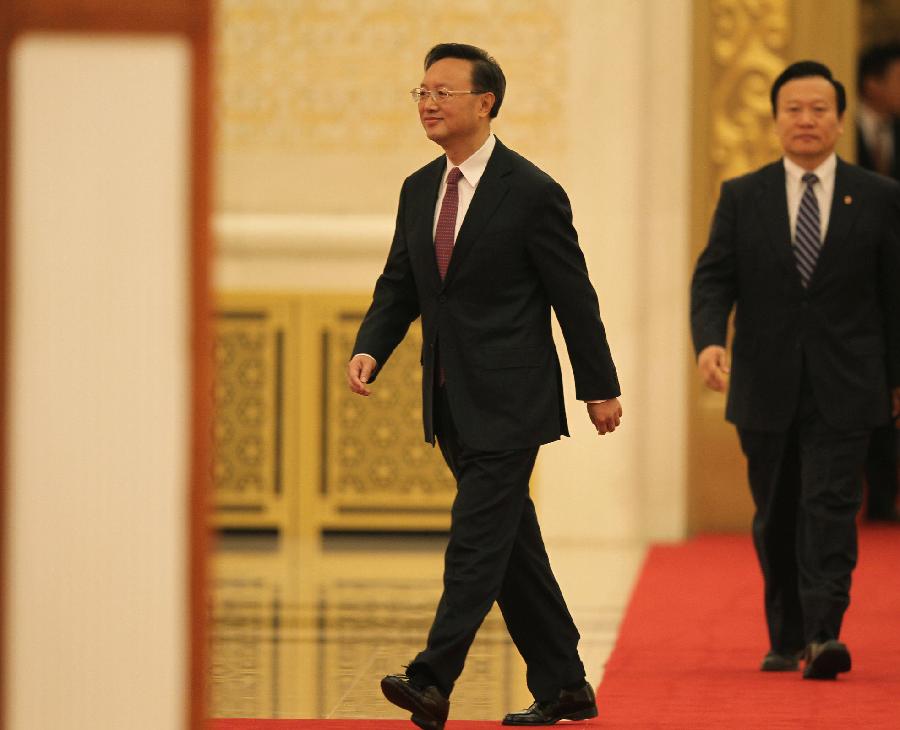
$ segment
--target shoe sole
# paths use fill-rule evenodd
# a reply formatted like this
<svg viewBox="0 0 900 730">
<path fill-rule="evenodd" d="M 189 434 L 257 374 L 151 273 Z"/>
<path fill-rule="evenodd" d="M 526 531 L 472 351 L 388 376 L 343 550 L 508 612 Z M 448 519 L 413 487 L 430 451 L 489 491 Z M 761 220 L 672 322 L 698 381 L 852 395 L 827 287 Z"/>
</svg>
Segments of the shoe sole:
<svg viewBox="0 0 900 730">
<path fill-rule="evenodd" d="M 851 657 L 845 646 L 838 644 L 831 647 L 827 647 L 804 669 L 803 679 L 821 679 L 832 680 L 836 678 L 839 673 L 850 671 L 851 667 Z"/>
<path fill-rule="evenodd" d="M 765 672 L 786 672 L 797 671 L 799 668 L 799 661 L 792 660 L 783 657 L 779 658 L 764 659 L 760 667 L 760 671 Z"/>
<path fill-rule="evenodd" d="M 443 730 L 444 724 L 430 718 L 423 717 L 414 713 L 410 719 L 414 724 L 423 730 Z"/>
<path fill-rule="evenodd" d="M 584 710 L 560 716 L 552 719 L 545 723 L 520 722 L 503 720 L 502 725 L 509 726 L 525 726 L 536 727 L 552 725 L 562 720 L 577 721 L 591 719 L 597 717 L 599 713 L 597 707 L 593 706 Z"/>
<path fill-rule="evenodd" d="M 434 718 L 424 713 L 423 709 L 414 696 L 408 693 L 402 684 L 396 684 L 381 680 L 381 687 L 382 693 L 388 701 L 397 706 L 412 713 L 411 721 L 423 730 L 443 730 L 445 723 Z"/>
</svg>

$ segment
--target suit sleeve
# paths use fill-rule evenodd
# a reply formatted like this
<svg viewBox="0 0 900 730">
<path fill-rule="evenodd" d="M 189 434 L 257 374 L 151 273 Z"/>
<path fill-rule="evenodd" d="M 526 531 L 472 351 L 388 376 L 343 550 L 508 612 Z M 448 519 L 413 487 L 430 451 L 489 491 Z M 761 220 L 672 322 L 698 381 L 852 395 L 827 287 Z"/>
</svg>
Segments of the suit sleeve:
<svg viewBox="0 0 900 730">
<path fill-rule="evenodd" d="M 884 226 L 884 237 L 879 264 L 879 284 L 880 296 L 885 318 L 889 386 L 893 388 L 900 387 L 900 185 L 893 184 L 891 190 L 888 205 L 888 214 Z"/>
<path fill-rule="evenodd" d="M 371 304 L 360 326 L 351 356 L 360 353 L 367 353 L 376 359 L 377 366 L 368 382 L 373 382 L 395 348 L 403 339 L 410 325 L 420 314 L 420 306 L 408 252 L 403 223 L 404 219 L 405 185 L 400 197 L 393 241 L 382 273 L 376 283 Z"/>
<path fill-rule="evenodd" d="M 737 296 L 737 272 L 735 247 L 736 209 L 732 187 L 726 183 L 722 185 L 719 201 L 713 219 L 708 244 L 698 259 L 692 280 L 690 314 L 693 342 L 696 356 L 709 345 L 726 346 L 727 337 L 727 322 Z"/>
<path fill-rule="evenodd" d="M 620 395 L 621 391 L 600 315 L 597 295 L 590 281 L 586 265 L 572 221 L 572 213 L 567 195 L 559 184 L 551 181 L 541 193 L 526 229 L 528 250 L 561 327 L 571 362 L 576 386 L 576 397 L 582 401 L 610 399 Z"/>
</svg>

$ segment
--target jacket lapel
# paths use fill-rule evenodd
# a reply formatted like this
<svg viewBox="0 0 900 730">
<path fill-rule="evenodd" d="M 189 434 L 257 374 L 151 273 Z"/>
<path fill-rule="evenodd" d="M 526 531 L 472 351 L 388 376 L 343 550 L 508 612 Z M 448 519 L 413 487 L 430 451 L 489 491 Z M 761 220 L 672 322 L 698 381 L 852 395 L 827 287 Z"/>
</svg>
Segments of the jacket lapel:
<svg viewBox="0 0 900 730">
<path fill-rule="evenodd" d="M 410 245 L 415 246 L 420 253 L 420 258 L 426 265 L 426 275 L 436 290 L 441 288 L 434 244 L 433 229 L 435 210 L 441 182 L 446 166 L 446 156 L 442 156 L 431 162 L 424 172 L 424 184 L 416 186 L 416 199 L 409 202 L 409 210 L 414 212 L 416 216 L 410 235 Z"/>
<path fill-rule="evenodd" d="M 849 235 L 862 201 L 859 195 L 850 167 L 838 158 L 836 171 L 833 197 L 830 211 L 828 227 L 819 257 L 809 285 L 810 288 L 814 287 L 832 262 L 849 240 Z"/>
<path fill-rule="evenodd" d="M 445 280 L 444 286 L 448 285 L 462 264 L 467 254 L 476 243 L 481 233 L 508 192 L 509 186 L 505 178 L 511 170 L 509 151 L 498 139 L 485 170 L 477 186 L 456 239 Z"/>
<path fill-rule="evenodd" d="M 762 179 L 759 194 L 760 215 L 768 231 L 767 239 L 772 247 L 774 255 L 787 268 L 799 288 L 801 283 L 794 258 L 787 201 L 784 164 L 779 160 L 761 171 Z"/>
</svg>

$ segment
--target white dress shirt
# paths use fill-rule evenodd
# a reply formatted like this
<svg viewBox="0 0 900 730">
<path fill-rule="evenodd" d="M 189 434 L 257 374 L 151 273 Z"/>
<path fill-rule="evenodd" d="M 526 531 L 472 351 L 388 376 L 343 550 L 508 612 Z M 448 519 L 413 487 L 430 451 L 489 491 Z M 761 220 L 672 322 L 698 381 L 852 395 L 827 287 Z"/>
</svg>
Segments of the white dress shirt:
<svg viewBox="0 0 900 730">
<path fill-rule="evenodd" d="M 834 189 L 837 156 L 833 153 L 812 172 L 819 178 L 812 188 L 818 201 L 820 224 L 820 241 L 824 242 L 828 227 Z M 801 177 L 809 171 L 785 157 L 783 160 L 786 173 L 786 190 L 792 242 L 795 238 L 796 224 L 800 202 L 806 186 Z"/>
<path fill-rule="evenodd" d="M 454 236 L 455 241 L 479 181 L 485 170 L 497 140 L 491 132 L 483 145 L 460 165 L 454 165 L 447 157 L 447 165 L 443 174 L 435 209 L 433 225 L 433 237 L 434 237 L 441 208 L 446 191 L 446 181 L 450 170 L 458 166 L 462 175 L 458 182 L 458 205 Z"/>
<path fill-rule="evenodd" d="M 893 123 L 891 119 L 875 111 L 864 103 L 858 105 L 857 121 L 865 146 L 869 152 L 875 166 L 883 165 L 885 169 L 875 170 L 885 175 L 890 173 L 891 162 L 894 158 L 894 144 Z"/>
</svg>

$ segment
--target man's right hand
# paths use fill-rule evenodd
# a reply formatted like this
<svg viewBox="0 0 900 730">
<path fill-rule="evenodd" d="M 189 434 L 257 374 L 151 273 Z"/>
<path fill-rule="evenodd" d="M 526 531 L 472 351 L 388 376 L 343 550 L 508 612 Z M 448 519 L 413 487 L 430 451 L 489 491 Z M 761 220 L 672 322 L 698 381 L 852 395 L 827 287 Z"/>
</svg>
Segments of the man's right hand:
<svg viewBox="0 0 900 730">
<path fill-rule="evenodd" d="M 710 345 L 703 349 L 698 356 L 698 368 L 705 385 L 711 389 L 723 393 L 727 388 L 730 369 L 725 348 L 717 345 Z"/>
<path fill-rule="evenodd" d="M 372 393 L 366 386 L 373 371 L 377 364 L 375 359 L 369 355 L 361 354 L 357 354 L 349 362 L 347 368 L 347 377 L 350 390 L 355 393 L 364 396 L 368 396 Z"/>
</svg>

